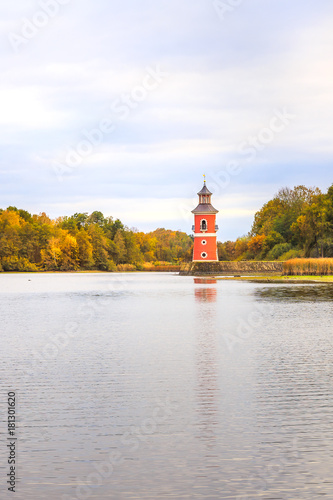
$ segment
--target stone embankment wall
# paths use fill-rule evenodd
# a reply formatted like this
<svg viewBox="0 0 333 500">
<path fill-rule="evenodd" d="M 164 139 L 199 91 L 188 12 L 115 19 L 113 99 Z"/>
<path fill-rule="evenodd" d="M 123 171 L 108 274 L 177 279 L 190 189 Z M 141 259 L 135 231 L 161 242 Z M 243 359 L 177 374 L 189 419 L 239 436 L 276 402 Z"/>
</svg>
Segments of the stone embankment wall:
<svg viewBox="0 0 333 500">
<path fill-rule="evenodd" d="M 187 276 L 209 275 L 232 276 L 261 275 L 279 275 L 283 274 L 283 262 L 245 261 L 236 262 L 234 261 L 224 261 L 222 262 L 200 262 L 182 263 L 180 271 L 180 275 Z"/>
</svg>

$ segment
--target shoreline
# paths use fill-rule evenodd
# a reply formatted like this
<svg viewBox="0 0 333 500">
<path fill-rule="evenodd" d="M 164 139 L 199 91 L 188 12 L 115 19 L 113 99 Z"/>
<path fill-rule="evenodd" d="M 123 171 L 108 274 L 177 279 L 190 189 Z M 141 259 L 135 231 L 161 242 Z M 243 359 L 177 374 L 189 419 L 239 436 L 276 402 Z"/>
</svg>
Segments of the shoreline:
<svg viewBox="0 0 333 500">
<path fill-rule="evenodd" d="M 144 273 L 179 273 L 179 269 L 173 270 L 164 270 L 146 269 L 141 270 L 133 270 L 113 271 L 97 270 L 63 271 L 40 271 L 42 270 L 34 271 L 1 271 L 0 275 L 12 275 L 16 274 L 25 275 L 32 274 L 30 275 L 45 274 L 58 274 L 62 275 L 77 274 L 122 274 L 127 273 L 125 274 Z"/>
<path fill-rule="evenodd" d="M 304 276 L 293 276 L 273 275 L 232 276 L 210 275 L 211 276 L 203 275 L 192 276 L 193 278 L 204 279 L 231 281 L 251 282 L 255 283 L 278 284 L 333 284 L 333 275 L 321 276 L 308 275 Z M 167 272 L 170 274 L 175 274 L 182 276 L 178 271 L 144 270 L 122 271 L 112 271 L 90 270 L 83 270 L 81 271 L 41 271 L 33 272 L 11 271 L 1 272 L 0 275 L 17 275 L 56 274 L 64 275 L 77 274 L 108 274 L 112 275 L 123 274 L 156 273 Z"/>
<path fill-rule="evenodd" d="M 239 276 L 231 277 L 215 276 L 211 278 L 218 280 L 225 280 L 244 281 L 258 283 L 288 284 L 317 284 L 328 283 L 333 284 L 333 275 L 321 276 L 284 276 Z"/>
</svg>

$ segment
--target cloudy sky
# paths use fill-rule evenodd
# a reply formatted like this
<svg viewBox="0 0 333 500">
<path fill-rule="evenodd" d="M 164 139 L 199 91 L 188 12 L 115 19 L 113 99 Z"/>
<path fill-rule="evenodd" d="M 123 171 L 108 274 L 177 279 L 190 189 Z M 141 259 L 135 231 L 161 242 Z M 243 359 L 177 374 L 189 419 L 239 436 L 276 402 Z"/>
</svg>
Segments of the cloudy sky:
<svg viewBox="0 0 333 500">
<path fill-rule="evenodd" d="M 121 219 L 126 225 L 146 231 L 162 227 L 190 232 L 197 191 L 202 187 L 202 175 L 206 173 L 208 186 L 214 193 L 214 206 L 218 208 L 219 240 L 233 239 L 248 232 L 255 212 L 282 187 L 303 184 L 327 189 L 333 182 L 331 164 L 333 148 L 332 134 L 333 116 L 333 2 L 328 0 L 155 0 L 17 0 L 2 3 L 0 9 L 1 44 L 0 115 L 0 208 L 12 205 L 37 213 L 45 211 L 52 217 L 96 210 Z"/>
</svg>

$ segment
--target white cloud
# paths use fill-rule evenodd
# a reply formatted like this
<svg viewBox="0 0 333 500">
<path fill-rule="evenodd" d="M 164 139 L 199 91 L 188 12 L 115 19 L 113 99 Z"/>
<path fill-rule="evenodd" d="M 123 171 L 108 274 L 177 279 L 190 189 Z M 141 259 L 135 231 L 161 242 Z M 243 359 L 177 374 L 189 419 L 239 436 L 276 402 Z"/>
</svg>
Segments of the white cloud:
<svg viewBox="0 0 333 500">
<path fill-rule="evenodd" d="M 160 221 L 186 228 L 190 220 L 178 213 L 176 205 L 195 201 L 195 193 L 200 187 L 202 173 L 212 174 L 224 168 L 231 161 L 244 161 L 238 153 L 238 145 L 268 125 L 276 109 L 286 109 L 297 118 L 249 163 L 243 164 L 243 170 L 215 201 L 227 226 L 227 221 L 242 233 L 255 211 L 280 187 L 289 183 L 307 183 L 328 187 L 332 182 L 328 166 L 332 156 L 331 128 L 333 107 L 333 67 L 331 61 L 333 6 L 325 0 L 318 0 L 315 6 L 300 1 L 274 0 L 245 2 L 222 23 L 210 3 L 199 0 L 167 0 L 118 3 L 105 1 L 95 2 L 71 2 L 17 55 L 3 45 L 0 57 L 2 76 L 0 96 L 1 160 L 3 199 L 14 205 L 21 200 L 24 208 L 37 211 L 46 210 L 58 215 L 100 209 L 123 218 L 130 225 L 152 227 Z M 62 161 L 68 147 L 75 147 L 82 138 L 82 130 L 96 127 L 101 119 L 112 115 L 110 105 L 117 98 L 140 84 L 148 66 L 158 65 L 170 76 L 134 110 L 126 120 L 116 122 L 116 130 L 59 185 L 52 171 L 52 160 Z M 39 4 L 22 0 L 0 8 L 2 33 L 5 40 L 9 30 L 20 26 L 21 18 L 32 16 Z M 143 186 L 154 189 L 154 214 L 151 210 L 151 194 L 144 200 Z M 251 197 L 246 195 L 245 188 L 252 191 Z"/>
<path fill-rule="evenodd" d="M 0 88 L 0 126 L 15 126 L 17 131 L 34 129 L 41 130 L 47 128 L 51 129 L 55 127 L 57 128 L 66 121 L 66 112 L 52 109 L 43 95 L 44 93 L 40 88 L 28 87 L 12 89 L 7 87 Z"/>
</svg>

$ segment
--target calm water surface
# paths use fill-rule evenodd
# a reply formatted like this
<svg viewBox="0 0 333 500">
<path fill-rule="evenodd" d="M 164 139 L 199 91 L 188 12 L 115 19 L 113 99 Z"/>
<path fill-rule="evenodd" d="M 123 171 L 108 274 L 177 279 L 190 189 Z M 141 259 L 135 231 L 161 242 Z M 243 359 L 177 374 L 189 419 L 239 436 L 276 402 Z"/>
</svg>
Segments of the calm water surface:
<svg viewBox="0 0 333 500">
<path fill-rule="evenodd" d="M 64 500 L 85 499 L 237 499 L 333 499 L 333 375 L 332 285 L 274 285 L 193 279 L 170 274 L 26 274 L 0 275 L 0 307 L 1 341 L 0 370 L 1 397 L 0 498 Z M 15 495 L 6 492 L 7 456 L 5 431 L 6 394 L 10 389 L 18 392 L 18 464 L 20 481 Z"/>
</svg>

